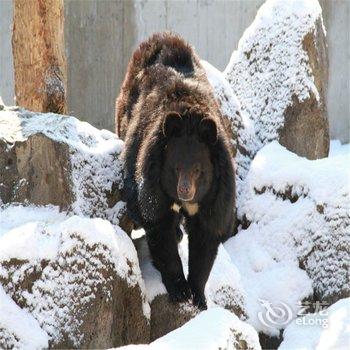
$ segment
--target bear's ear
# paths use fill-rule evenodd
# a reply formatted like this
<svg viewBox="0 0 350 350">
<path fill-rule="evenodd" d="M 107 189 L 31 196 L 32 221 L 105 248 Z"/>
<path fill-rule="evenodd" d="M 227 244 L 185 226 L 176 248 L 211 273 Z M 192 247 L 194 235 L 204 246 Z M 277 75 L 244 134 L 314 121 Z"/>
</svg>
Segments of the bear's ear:
<svg viewBox="0 0 350 350">
<path fill-rule="evenodd" d="M 210 143 L 211 144 L 215 144 L 217 140 L 217 128 L 216 124 L 214 120 L 209 118 L 205 118 L 201 120 L 199 127 L 199 135 L 202 140 Z"/>
<path fill-rule="evenodd" d="M 180 134 L 182 125 L 182 119 L 180 114 L 176 112 L 169 112 L 166 116 L 163 123 L 163 133 L 165 137 L 177 136 Z"/>
</svg>

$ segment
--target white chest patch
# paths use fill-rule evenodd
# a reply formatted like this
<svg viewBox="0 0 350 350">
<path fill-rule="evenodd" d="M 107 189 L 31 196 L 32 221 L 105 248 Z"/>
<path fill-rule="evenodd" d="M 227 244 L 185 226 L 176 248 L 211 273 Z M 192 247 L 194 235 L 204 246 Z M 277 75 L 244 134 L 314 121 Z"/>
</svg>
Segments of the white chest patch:
<svg viewBox="0 0 350 350">
<path fill-rule="evenodd" d="M 183 202 L 182 205 L 183 207 L 187 212 L 190 216 L 192 216 L 196 215 L 199 209 L 199 207 L 198 203 L 193 203 L 193 204 L 185 202 Z"/>
<path fill-rule="evenodd" d="M 173 210 L 177 213 L 181 213 L 180 212 L 181 207 L 185 209 L 183 210 L 186 210 L 189 216 L 197 215 L 199 207 L 198 203 L 192 203 L 182 202 L 182 204 L 181 206 L 175 203 L 171 206 L 171 210 Z"/>
<path fill-rule="evenodd" d="M 173 203 L 173 205 L 171 207 L 172 210 L 178 213 L 179 213 L 181 208 L 177 203 Z"/>
<path fill-rule="evenodd" d="M 182 206 L 178 205 L 177 203 L 173 203 L 173 204 L 171 207 L 172 210 L 178 213 L 180 212 L 181 207 L 189 214 L 187 215 L 193 216 L 197 214 L 199 209 L 199 207 L 198 203 L 192 203 L 182 202 Z"/>
</svg>

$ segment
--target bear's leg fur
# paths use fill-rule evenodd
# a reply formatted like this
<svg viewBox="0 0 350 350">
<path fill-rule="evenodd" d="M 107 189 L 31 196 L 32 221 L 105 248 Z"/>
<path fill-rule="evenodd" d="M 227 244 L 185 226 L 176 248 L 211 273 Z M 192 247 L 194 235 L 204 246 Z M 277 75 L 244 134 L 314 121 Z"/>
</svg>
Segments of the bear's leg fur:
<svg viewBox="0 0 350 350">
<path fill-rule="evenodd" d="M 184 275 L 181 260 L 178 251 L 178 245 L 177 241 L 178 237 L 177 231 L 179 222 L 178 215 L 172 212 L 169 212 L 166 217 L 159 223 L 146 228 L 146 235 L 149 248 L 152 258 L 154 266 L 161 272 L 162 280 L 169 294 L 171 301 L 178 302 L 186 301 L 191 298 L 191 292 L 187 281 Z"/>
<path fill-rule="evenodd" d="M 209 232 L 195 220 L 197 222 L 187 225 L 187 229 L 189 242 L 189 271 L 188 280 L 193 296 L 193 304 L 197 306 L 201 309 L 207 309 L 205 294 L 204 295 L 205 286 L 218 251 L 219 241 L 213 233 Z"/>
</svg>

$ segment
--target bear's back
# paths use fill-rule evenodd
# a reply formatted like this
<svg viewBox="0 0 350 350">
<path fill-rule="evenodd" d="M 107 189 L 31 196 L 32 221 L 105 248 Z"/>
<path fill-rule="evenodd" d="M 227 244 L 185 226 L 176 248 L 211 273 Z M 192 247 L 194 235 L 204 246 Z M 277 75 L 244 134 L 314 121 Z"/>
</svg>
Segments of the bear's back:
<svg viewBox="0 0 350 350">
<path fill-rule="evenodd" d="M 116 123 L 118 136 L 125 140 L 127 129 L 129 122 L 132 117 L 132 111 L 142 92 L 147 93 L 157 84 L 164 86 L 165 80 L 169 81 L 177 72 L 184 78 L 192 78 L 196 79 L 196 73 L 198 69 L 202 70 L 199 60 L 191 46 L 185 42 L 182 38 L 177 35 L 167 32 L 165 33 L 156 33 L 147 40 L 142 43 L 134 53 L 129 63 L 126 76 L 122 86 L 120 94 L 116 102 Z M 147 72 L 147 77 L 141 84 L 142 76 Z"/>
<path fill-rule="evenodd" d="M 177 36 L 172 34 L 155 34 L 150 40 L 150 45 L 146 45 L 145 50 L 148 51 L 145 57 L 143 68 L 146 68 L 153 65 L 161 65 L 172 68 L 179 73 L 183 74 L 186 78 L 192 76 L 194 72 L 195 57 L 192 49 L 184 40 Z"/>
</svg>

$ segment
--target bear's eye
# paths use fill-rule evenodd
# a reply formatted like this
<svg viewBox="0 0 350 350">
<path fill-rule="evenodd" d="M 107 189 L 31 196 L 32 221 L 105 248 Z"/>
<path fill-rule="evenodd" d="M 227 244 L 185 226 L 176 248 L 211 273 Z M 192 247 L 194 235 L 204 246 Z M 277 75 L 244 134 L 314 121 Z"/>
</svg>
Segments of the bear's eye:
<svg viewBox="0 0 350 350">
<path fill-rule="evenodd" d="M 194 170 L 195 174 L 197 175 L 201 174 L 201 170 L 199 166 L 196 166 Z"/>
</svg>

